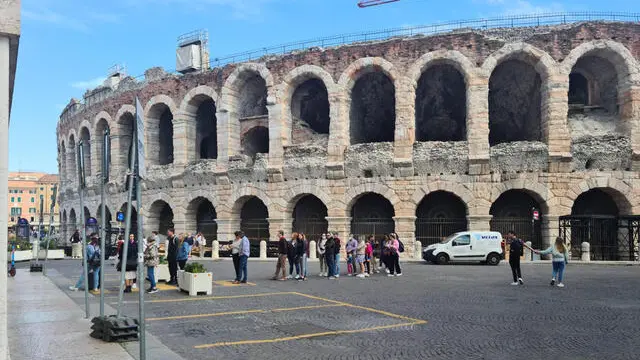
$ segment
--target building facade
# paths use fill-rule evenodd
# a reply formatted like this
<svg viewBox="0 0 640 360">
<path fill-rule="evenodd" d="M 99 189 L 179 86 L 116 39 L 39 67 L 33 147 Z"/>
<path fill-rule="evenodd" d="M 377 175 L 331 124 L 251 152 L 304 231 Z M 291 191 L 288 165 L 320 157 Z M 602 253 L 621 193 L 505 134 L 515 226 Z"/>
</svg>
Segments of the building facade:
<svg viewBox="0 0 640 360">
<path fill-rule="evenodd" d="M 38 225 L 42 216 L 44 226 L 48 228 L 50 221 L 52 199 L 54 188 L 59 187 L 58 182 L 58 176 L 44 173 L 28 172 L 11 172 L 9 176 L 8 190 L 9 194 L 8 211 L 9 215 L 8 220 L 8 226 L 10 227 L 15 225 L 20 217 L 27 219 L 32 226 Z M 53 212 L 54 217 L 53 224 L 56 228 L 59 226 L 59 208 L 56 200 Z M 40 212 L 42 204 L 42 213 Z"/>
<path fill-rule="evenodd" d="M 158 68 L 148 70 L 142 83 L 127 77 L 113 87 L 101 87 L 86 93 L 83 103 L 73 99 L 62 113 L 57 127 L 63 228 L 69 233 L 86 216 L 100 217 L 99 180 L 103 129 L 111 129 L 111 177 L 108 185 L 107 218 L 126 207 L 126 172 L 135 119 L 134 101 L 136 94 L 144 104 L 146 177 L 142 185 L 142 205 L 145 233 L 174 226 L 178 232 L 204 231 L 207 239 L 230 240 L 237 229 L 242 229 L 253 239 L 274 239 L 278 230 L 306 232 L 312 238 L 329 229 L 345 236 L 396 232 L 409 248 L 418 240 L 425 246 L 461 229 L 515 231 L 538 247 L 551 243 L 560 233 L 560 216 L 629 216 L 640 212 L 640 24 L 602 21 L 549 26 L 458 32 L 352 44 L 325 49 L 318 48 L 182 75 L 169 74 Z M 88 183 L 84 210 L 78 206 L 76 156 L 78 142 L 83 141 Z"/>
</svg>

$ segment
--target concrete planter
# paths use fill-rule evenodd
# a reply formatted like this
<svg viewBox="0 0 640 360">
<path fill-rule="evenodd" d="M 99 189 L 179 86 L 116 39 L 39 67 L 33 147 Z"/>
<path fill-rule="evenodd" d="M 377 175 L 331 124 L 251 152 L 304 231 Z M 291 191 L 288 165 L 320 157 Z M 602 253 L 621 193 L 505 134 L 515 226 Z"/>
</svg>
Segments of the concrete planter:
<svg viewBox="0 0 640 360">
<path fill-rule="evenodd" d="M 180 290 L 188 292 L 190 296 L 195 296 L 199 293 L 205 293 L 208 295 L 212 295 L 212 273 L 199 273 L 195 274 L 186 272 L 183 270 L 178 270 L 178 283 Z"/>
<path fill-rule="evenodd" d="M 33 254 L 32 250 L 24 250 L 20 251 L 15 251 L 15 262 L 25 261 L 29 261 L 33 259 Z M 7 258 L 8 262 L 11 262 L 11 252 L 8 252 Z"/>
<path fill-rule="evenodd" d="M 55 260 L 60 259 L 64 259 L 65 255 L 63 249 L 50 249 L 48 253 L 48 259 L 52 259 Z M 42 249 L 40 250 L 39 251 L 38 258 L 41 259 L 45 259 L 46 254 L 46 250 Z"/>
<path fill-rule="evenodd" d="M 160 264 L 155 267 L 155 274 L 156 280 L 157 282 L 162 281 L 168 282 L 170 279 L 170 275 L 169 271 L 168 264 Z"/>
</svg>

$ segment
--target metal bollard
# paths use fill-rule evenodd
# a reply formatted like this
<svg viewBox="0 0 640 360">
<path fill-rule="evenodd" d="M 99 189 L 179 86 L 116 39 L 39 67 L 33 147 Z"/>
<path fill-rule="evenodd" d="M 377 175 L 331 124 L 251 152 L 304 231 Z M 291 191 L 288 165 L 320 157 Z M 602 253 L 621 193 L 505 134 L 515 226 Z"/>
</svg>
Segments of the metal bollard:
<svg viewBox="0 0 640 360">
<path fill-rule="evenodd" d="M 262 260 L 266 260 L 267 258 L 267 244 L 265 240 L 261 240 L 263 241 L 260 241 L 260 259 Z"/>
<path fill-rule="evenodd" d="M 317 259 L 317 245 L 316 241 L 311 240 L 310 242 L 309 240 L 309 258 L 310 260 L 314 260 Z"/>
<path fill-rule="evenodd" d="M 588 242 L 582 242 L 581 245 L 581 260 L 585 262 L 590 262 L 590 243 Z"/>
<path fill-rule="evenodd" d="M 420 241 L 415 241 L 414 246 L 414 258 L 419 260 L 422 259 L 422 245 Z"/>
<path fill-rule="evenodd" d="M 524 250 L 524 261 L 532 261 L 532 251 L 528 249 L 532 247 L 532 242 L 530 241 L 528 241 L 525 243 L 528 248 Z"/>
<path fill-rule="evenodd" d="M 215 239 L 212 243 L 212 259 L 219 259 L 219 242 L 216 240 Z"/>
</svg>

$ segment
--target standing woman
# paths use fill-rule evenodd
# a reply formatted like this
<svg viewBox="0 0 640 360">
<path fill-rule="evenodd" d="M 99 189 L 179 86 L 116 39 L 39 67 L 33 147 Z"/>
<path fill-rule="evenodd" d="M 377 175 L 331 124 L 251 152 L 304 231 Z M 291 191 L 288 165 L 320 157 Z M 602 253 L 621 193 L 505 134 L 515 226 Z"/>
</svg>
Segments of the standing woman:
<svg viewBox="0 0 640 360">
<path fill-rule="evenodd" d="M 555 285 L 557 279 L 557 287 L 564 287 L 563 280 L 564 270 L 567 263 L 568 265 L 568 250 L 561 237 L 557 237 L 554 245 L 543 251 L 533 250 L 536 253 L 541 255 L 552 254 L 552 278 L 550 284 L 551 286 Z"/>
<path fill-rule="evenodd" d="M 176 257 L 178 264 L 180 270 L 184 270 L 186 263 L 188 259 L 191 248 L 190 244 L 187 238 L 183 232 L 179 237 L 179 241 L 177 257 Z"/>
<path fill-rule="evenodd" d="M 326 249 L 326 243 L 327 239 L 325 234 L 322 234 L 320 240 L 317 245 L 317 250 L 320 266 L 320 273 L 317 275 L 321 277 L 323 276 L 327 276 L 326 267 L 325 256 L 324 256 Z"/>
<path fill-rule="evenodd" d="M 124 260 L 125 264 L 125 287 L 124 292 L 128 293 L 132 291 L 131 290 L 133 283 L 136 278 L 137 262 L 137 242 L 134 234 L 129 234 L 129 242 L 127 252 L 127 254 L 123 254 L 124 246 L 121 247 L 119 253 L 119 258 L 120 262 L 117 267 L 118 271 L 121 271 L 121 265 Z"/>
<path fill-rule="evenodd" d="M 156 237 L 152 235 L 147 240 L 147 246 L 144 253 L 144 263 L 147 268 L 147 276 L 150 282 L 150 287 L 146 292 L 150 294 L 158 292 L 156 286 L 155 273 L 155 269 L 159 262 L 158 245 L 156 241 Z"/>
<path fill-rule="evenodd" d="M 297 251 L 297 258 L 299 265 L 299 271 L 300 269 L 298 280 L 302 281 L 306 279 L 306 264 L 308 248 L 306 237 L 303 233 L 300 233 L 298 238 L 297 247 L 296 245 Z"/>
<path fill-rule="evenodd" d="M 296 251 L 295 247 L 298 235 L 298 234 L 299 233 L 295 232 L 291 234 L 291 239 L 288 241 L 287 254 L 289 265 L 289 272 L 288 279 L 292 279 L 293 277 L 294 266 L 298 268 L 298 264 L 296 260 Z"/>
<path fill-rule="evenodd" d="M 234 268 L 236 276 L 232 284 L 240 284 L 240 249 L 242 238 L 239 236 L 237 231 L 235 238 L 231 244 L 231 252 L 233 263 Z"/>
</svg>

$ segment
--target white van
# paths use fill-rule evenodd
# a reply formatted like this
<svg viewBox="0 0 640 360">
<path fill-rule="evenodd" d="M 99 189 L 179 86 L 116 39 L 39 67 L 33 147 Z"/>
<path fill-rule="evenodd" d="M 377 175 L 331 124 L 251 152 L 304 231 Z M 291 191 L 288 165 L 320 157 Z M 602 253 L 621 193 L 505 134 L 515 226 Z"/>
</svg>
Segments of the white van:
<svg viewBox="0 0 640 360">
<path fill-rule="evenodd" d="M 423 259 L 434 263 L 443 264 L 450 262 L 481 262 L 497 266 L 503 257 L 502 242 L 502 235 L 498 232 L 492 232 L 466 231 L 456 233 L 450 236 L 438 244 L 434 244 L 430 245 L 423 250 Z"/>
</svg>

